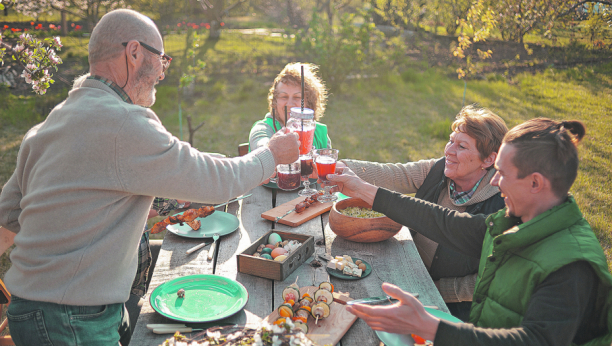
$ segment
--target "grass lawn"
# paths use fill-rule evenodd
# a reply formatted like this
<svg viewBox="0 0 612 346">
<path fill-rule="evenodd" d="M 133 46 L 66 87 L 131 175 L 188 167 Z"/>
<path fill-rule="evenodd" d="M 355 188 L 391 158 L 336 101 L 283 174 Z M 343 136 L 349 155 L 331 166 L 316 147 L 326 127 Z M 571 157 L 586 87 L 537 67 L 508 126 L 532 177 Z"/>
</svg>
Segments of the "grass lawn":
<svg viewBox="0 0 612 346">
<path fill-rule="evenodd" d="M 441 70 L 423 67 L 404 71 L 401 75 L 390 75 L 367 79 L 350 79 L 340 95 L 332 90 L 324 122 L 328 125 L 334 147 L 340 149 L 340 157 L 385 162 L 404 162 L 441 156 L 455 115 L 462 106 L 464 84 Z M 496 78 L 468 82 L 466 103 L 476 103 L 491 109 L 503 118 L 510 127 L 530 118 L 543 116 L 558 119 L 580 119 L 587 125 L 587 135 L 580 149 L 582 160 L 578 178 L 572 189 L 585 216 L 592 226 L 607 255 L 608 263 L 612 263 L 612 202 L 610 162 L 612 155 L 610 115 L 612 111 L 612 63 L 560 70 L 552 68 L 536 74 L 521 74 L 508 81 Z M 252 124 L 263 117 L 267 108 L 266 96 L 273 78 L 286 62 L 301 60 L 291 52 L 289 40 L 276 37 L 245 35 L 224 32 L 221 41 L 205 43 L 202 56 L 207 62 L 208 82 L 197 84 L 192 94 L 182 103 L 183 115 L 192 115 L 196 124 L 205 120 L 206 125 L 196 132 L 194 146 L 202 151 L 223 153 L 229 156 L 237 156 L 237 144 L 247 141 Z M 19 143 L 28 128 L 41 118 L 33 117 L 17 122 L 24 112 L 16 113 L 16 108 L 36 113 L 35 103 L 48 98 L 56 104 L 62 97 L 46 95 L 36 100 L 32 97 L 14 98 L 10 107 L 0 101 L 0 186 L 6 182 L 13 170 Z M 153 108 L 171 132 L 186 139 L 188 131 L 185 118 L 179 129 L 175 64 L 169 75 L 157 88 L 157 102 Z M 168 34 L 165 47 L 169 54 L 180 57 L 185 46 L 183 36 Z M 75 41 L 75 46 L 66 48 L 78 62 L 83 56 L 83 42 Z M 0 276 L 4 276 L 8 263 L 5 254 L 1 259 Z"/>
</svg>

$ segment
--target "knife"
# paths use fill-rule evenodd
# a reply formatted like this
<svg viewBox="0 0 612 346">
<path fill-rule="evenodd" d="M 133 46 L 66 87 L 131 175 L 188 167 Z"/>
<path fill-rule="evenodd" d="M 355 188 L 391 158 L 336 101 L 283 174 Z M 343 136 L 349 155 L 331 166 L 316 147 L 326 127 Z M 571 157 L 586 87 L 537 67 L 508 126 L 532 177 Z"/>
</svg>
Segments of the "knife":
<svg viewBox="0 0 612 346">
<path fill-rule="evenodd" d="M 360 299 L 353 300 L 346 303 L 348 305 L 360 304 L 373 305 L 388 305 L 393 304 L 399 301 L 398 299 L 393 298 L 389 296 L 382 296 L 378 297 L 372 297 Z M 418 298 L 419 294 L 417 293 L 410 293 L 416 298 Z"/>
</svg>

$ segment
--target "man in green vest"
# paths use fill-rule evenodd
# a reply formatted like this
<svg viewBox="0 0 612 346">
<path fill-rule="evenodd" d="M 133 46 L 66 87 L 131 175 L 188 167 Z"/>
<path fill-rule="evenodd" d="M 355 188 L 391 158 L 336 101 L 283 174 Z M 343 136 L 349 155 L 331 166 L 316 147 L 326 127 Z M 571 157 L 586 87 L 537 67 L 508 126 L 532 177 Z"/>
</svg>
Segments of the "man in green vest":
<svg viewBox="0 0 612 346">
<path fill-rule="evenodd" d="M 374 329 L 399 334 L 413 333 L 432 341 L 437 345 L 610 345 L 612 341 L 612 280 L 602 248 L 569 192 L 577 175 L 578 163 L 577 145 L 585 134 L 584 124 L 577 121 L 557 121 L 539 117 L 517 126 L 506 134 L 495 164 L 497 172 L 491 183 L 500 188 L 507 207 L 487 217 L 452 211 L 430 203 L 373 186 L 362 181 L 346 167 L 341 173 L 327 177 L 345 194 L 360 198 L 373 205 L 373 210 L 380 212 L 437 242 L 447 245 L 467 255 L 481 258 L 469 323 L 453 323 L 441 320 L 426 312 L 420 302 L 410 294 L 391 284 L 383 283 L 383 290 L 400 302 L 387 306 L 355 305 L 346 309 L 364 320 Z"/>
</svg>

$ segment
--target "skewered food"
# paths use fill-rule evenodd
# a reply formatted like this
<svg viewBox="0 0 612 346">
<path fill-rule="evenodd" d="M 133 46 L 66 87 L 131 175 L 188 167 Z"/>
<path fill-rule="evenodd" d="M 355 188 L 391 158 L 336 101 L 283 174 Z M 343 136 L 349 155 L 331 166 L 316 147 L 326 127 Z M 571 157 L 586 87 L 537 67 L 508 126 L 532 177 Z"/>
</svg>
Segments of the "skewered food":
<svg viewBox="0 0 612 346">
<path fill-rule="evenodd" d="M 301 213 L 307 208 L 318 201 L 318 196 L 322 195 L 323 193 L 322 191 L 318 191 L 317 193 L 311 196 L 307 197 L 304 201 L 297 204 L 295 208 L 295 212 L 299 214 L 300 213 Z"/>
<path fill-rule="evenodd" d="M 300 295 L 299 287 L 295 283 L 283 289 L 282 295 L 283 301 L 286 301 L 291 300 L 295 301 L 299 299 Z"/>
<path fill-rule="evenodd" d="M 185 222 L 194 230 L 199 230 L 201 226 L 201 222 L 198 220 L 193 220 L 195 221 L 191 221 Z"/>
<path fill-rule="evenodd" d="M 330 292 L 334 292 L 334 288 L 333 284 L 332 284 L 328 282 L 322 282 L 319 286 L 320 289 L 324 289 L 329 291 Z"/>
<path fill-rule="evenodd" d="M 304 306 L 308 306 L 309 307 L 313 304 L 314 300 L 308 293 L 305 293 L 302 297 L 302 299 L 298 302 L 300 307 Z"/>
<path fill-rule="evenodd" d="M 215 211 L 214 207 L 210 206 L 205 206 L 198 209 L 191 209 L 187 210 L 180 215 L 171 216 L 155 224 L 151 229 L 152 234 L 158 233 L 164 230 L 168 225 L 173 224 L 188 222 L 194 221 L 197 217 L 203 218 L 208 216 Z"/>
<path fill-rule="evenodd" d="M 314 294 L 314 299 L 317 303 L 320 302 L 325 302 L 329 304 L 333 303 L 333 296 L 332 294 L 329 290 L 325 289 L 318 289 Z"/>
<path fill-rule="evenodd" d="M 317 324 L 319 319 L 323 319 L 328 317 L 330 314 L 330 306 L 325 302 L 321 301 L 316 304 L 312 307 L 312 311 L 311 313 L 314 318 L 315 316 L 315 324 Z"/>
<path fill-rule="evenodd" d="M 294 316 L 294 312 L 290 303 L 284 303 L 280 305 L 278 309 L 279 316 L 284 317 L 290 317 L 290 318 Z"/>
<path fill-rule="evenodd" d="M 311 314 L 311 308 L 308 306 L 303 306 L 298 309 L 299 310 L 295 313 L 296 317 L 297 318 L 301 318 L 304 323 L 306 323 L 308 319 L 308 318 Z"/>
<path fill-rule="evenodd" d="M 294 321 L 294 328 L 300 329 L 302 331 L 306 334 L 308 333 L 308 328 L 307 324 L 300 321 Z"/>
</svg>

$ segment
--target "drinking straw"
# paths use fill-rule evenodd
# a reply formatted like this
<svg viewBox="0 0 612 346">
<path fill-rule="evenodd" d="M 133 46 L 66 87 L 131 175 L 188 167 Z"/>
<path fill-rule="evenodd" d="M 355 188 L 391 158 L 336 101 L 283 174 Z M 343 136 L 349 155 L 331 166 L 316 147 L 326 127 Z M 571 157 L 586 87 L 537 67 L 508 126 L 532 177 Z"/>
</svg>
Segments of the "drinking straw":
<svg viewBox="0 0 612 346">
<path fill-rule="evenodd" d="M 305 66 L 301 65 L 301 111 L 303 115 L 304 107 L 304 67 Z"/>
<path fill-rule="evenodd" d="M 287 127 L 287 106 L 284 107 L 285 119 L 285 127 Z"/>
<path fill-rule="evenodd" d="M 273 124 L 274 132 L 277 132 L 277 129 L 275 123 L 276 121 L 275 110 L 273 107 L 272 110 Z"/>
<path fill-rule="evenodd" d="M 302 115 L 304 111 L 304 67 L 305 66 L 301 65 L 301 111 Z M 301 128 L 302 134 L 304 131 L 304 120 L 302 116 L 301 123 Z"/>
</svg>

